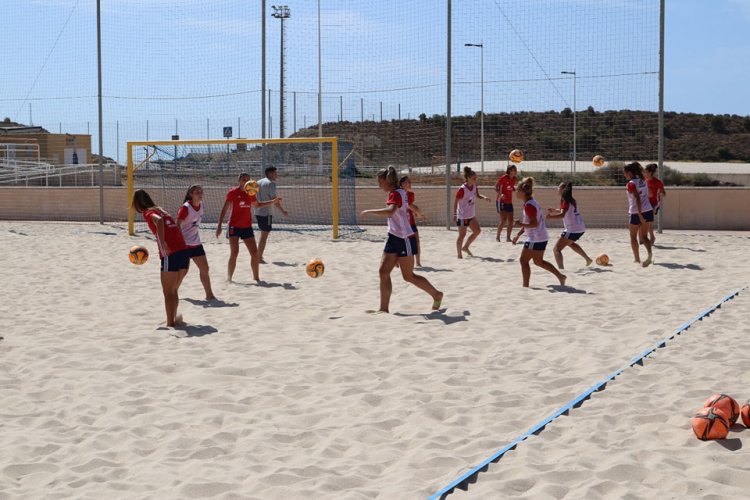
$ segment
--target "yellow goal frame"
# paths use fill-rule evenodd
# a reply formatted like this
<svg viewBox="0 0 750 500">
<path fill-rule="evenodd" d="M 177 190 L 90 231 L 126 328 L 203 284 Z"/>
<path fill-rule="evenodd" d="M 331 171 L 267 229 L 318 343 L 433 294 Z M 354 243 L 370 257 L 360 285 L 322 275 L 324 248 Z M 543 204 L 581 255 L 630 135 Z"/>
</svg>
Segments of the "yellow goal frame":
<svg viewBox="0 0 750 500">
<path fill-rule="evenodd" d="M 134 171 L 136 167 L 134 163 L 133 152 L 135 147 L 154 146 L 201 145 L 259 144 L 323 143 L 329 143 L 331 147 L 332 199 L 332 239 L 339 239 L 339 223 L 338 172 L 339 168 L 338 155 L 338 139 L 334 137 L 311 137 L 309 138 L 248 139 L 197 140 L 151 141 L 128 141 L 127 146 L 127 189 L 128 211 L 128 231 L 131 236 L 135 234 L 134 224 L 135 220 L 135 213 L 132 203 L 134 191 Z"/>
</svg>

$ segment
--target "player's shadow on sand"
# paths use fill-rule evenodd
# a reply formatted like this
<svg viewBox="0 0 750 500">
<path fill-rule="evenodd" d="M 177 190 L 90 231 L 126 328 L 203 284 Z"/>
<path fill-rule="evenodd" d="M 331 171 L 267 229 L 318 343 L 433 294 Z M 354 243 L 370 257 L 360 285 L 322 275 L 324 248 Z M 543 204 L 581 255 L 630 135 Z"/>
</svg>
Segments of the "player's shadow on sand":
<svg viewBox="0 0 750 500">
<path fill-rule="evenodd" d="M 187 298 L 181 299 L 194 305 L 201 306 L 207 308 L 216 308 L 233 307 L 237 307 L 240 305 L 238 303 L 234 303 L 226 302 L 222 300 L 214 300 L 210 301 L 206 300 L 202 300 Z"/>
<path fill-rule="evenodd" d="M 507 260 L 491 257 L 476 256 L 472 258 L 484 262 L 499 263 L 503 263 Z"/>
<path fill-rule="evenodd" d="M 460 322 L 468 321 L 468 316 L 470 316 L 471 312 L 465 309 L 461 315 L 452 316 L 445 314 L 446 309 L 441 309 L 427 314 L 421 313 L 414 314 L 400 313 L 394 313 L 393 316 L 408 317 L 421 317 L 427 320 L 438 320 L 443 321 L 444 324 L 448 325 Z"/>
<path fill-rule="evenodd" d="M 290 283 L 283 283 L 267 282 L 262 280 L 258 282 L 247 283 L 239 282 L 233 282 L 233 284 L 248 287 L 276 288 L 281 287 L 287 290 L 297 290 L 297 288 L 294 284 Z"/>
<path fill-rule="evenodd" d="M 694 252 L 699 252 L 703 253 L 707 251 L 704 249 L 700 249 L 684 247 L 662 246 L 664 245 L 654 245 L 654 248 L 664 250 L 688 250 Z"/>
<path fill-rule="evenodd" d="M 578 271 L 576 271 L 576 274 L 581 274 L 579 275 L 585 276 L 592 273 L 602 273 L 613 272 L 613 270 L 612 269 L 597 267 L 590 267 L 592 268 L 588 268 Z"/>
<path fill-rule="evenodd" d="M 561 293 L 578 294 L 592 294 L 582 289 L 578 289 L 568 285 L 548 285 L 548 291 L 552 293 L 558 293 L 563 292 Z"/>
<path fill-rule="evenodd" d="M 218 332 L 218 329 L 210 325 L 193 325 L 185 324 L 171 329 L 163 326 L 156 329 L 159 330 L 168 330 L 171 335 L 178 338 L 196 337 L 200 337 L 212 334 Z"/>
<path fill-rule="evenodd" d="M 285 267 L 298 267 L 299 265 L 300 264 L 294 263 L 289 263 L 281 261 L 275 261 L 271 263 L 276 266 Z"/>
<path fill-rule="evenodd" d="M 424 266 L 416 267 L 415 265 L 414 270 L 416 272 L 454 272 L 454 270 L 452 269 L 446 269 L 436 268 L 428 266 Z"/>
<path fill-rule="evenodd" d="M 287 290 L 295 290 L 298 288 L 291 283 L 278 283 L 272 282 L 260 281 L 256 285 L 265 288 L 274 288 L 281 287 Z"/>
<path fill-rule="evenodd" d="M 669 269 L 680 269 L 699 270 L 697 271 L 703 270 L 703 267 L 693 264 L 688 264 L 666 263 L 654 263 L 655 266 L 665 267 Z"/>
</svg>

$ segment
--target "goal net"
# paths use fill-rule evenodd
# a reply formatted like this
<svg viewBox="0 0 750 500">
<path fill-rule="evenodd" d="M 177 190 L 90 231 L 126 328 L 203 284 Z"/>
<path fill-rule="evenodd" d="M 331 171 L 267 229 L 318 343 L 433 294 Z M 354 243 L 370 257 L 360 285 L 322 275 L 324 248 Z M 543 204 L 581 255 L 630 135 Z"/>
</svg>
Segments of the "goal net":
<svg viewBox="0 0 750 500">
<path fill-rule="evenodd" d="M 298 138 L 294 139 L 245 139 L 198 141 L 141 141 L 128 143 L 128 200 L 132 200 L 133 192 L 138 189 L 145 189 L 155 202 L 174 216 L 184 202 L 188 187 L 200 184 L 204 190 L 202 223 L 206 227 L 216 226 L 228 190 L 239 185 L 238 178 L 240 173 L 247 173 L 254 181 L 263 178 L 267 167 L 275 167 L 277 173 L 276 190 L 288 215 L 284 216 L 276 207 L 272 207 L 274 228 L 293 230 L 322 231 L 336 238 L 357 233 L 354 191 L 355 168 L 351 154 L 351 144 L 344 143 L 340 146 L 336 138 Z M 147 230 L 144 222 L 130 207 L 128 218 L 130 235 Z"/>
</svg>

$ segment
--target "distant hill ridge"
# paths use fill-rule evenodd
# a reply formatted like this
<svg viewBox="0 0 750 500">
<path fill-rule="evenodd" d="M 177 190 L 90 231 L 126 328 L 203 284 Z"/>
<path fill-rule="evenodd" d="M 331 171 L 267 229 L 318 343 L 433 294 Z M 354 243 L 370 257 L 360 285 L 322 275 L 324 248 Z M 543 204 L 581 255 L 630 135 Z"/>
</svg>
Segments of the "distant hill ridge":
<svg viewBox="0 0 750 500">
<path fill-rule="evenodd" d="M 358 162 L 374 165 L 396 164 L 429 165 L 433 157 L 444 155 L 445 117 L 441 115 L 428 117 L 423 114 L 418 119 L 404 120 L 324 123 L 324 134 L 353 142 Z M 731 161 L 750 162 L 750 116 L 664 112 L 665 159 L 673 161 L 691 161 L 722 162 Z M 599 153 L 610 159 L 655 158 L 657 151 L 657 134 L 658 112 L 628 110 L 599 112 L 590 107 L 577 113 L 577 156 L 582 159 Z M 555 160 L 571 149 L 572 111 L 566 109 L 561 112 L 534 112 L 494 113 L 485 115 L 485 158 L 497 158 L 498 154 L 520 146 L 531 160 Z M 476 161 L 480 156 L 480 121 L 478 115 L 452 117 L 452 155 L 464 161 Z M 296 132 L 295 137 L 317 136 L 317 127 L 312 127 Z"/>
</svg>

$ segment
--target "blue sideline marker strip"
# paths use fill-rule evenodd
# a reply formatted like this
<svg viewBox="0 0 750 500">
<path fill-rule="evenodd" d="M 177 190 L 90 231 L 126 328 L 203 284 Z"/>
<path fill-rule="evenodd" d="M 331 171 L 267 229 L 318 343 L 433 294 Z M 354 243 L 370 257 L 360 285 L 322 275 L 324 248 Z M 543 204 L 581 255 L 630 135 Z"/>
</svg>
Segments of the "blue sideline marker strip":
<svg viewBox="0 0 750 500">
<path fill-rule="evenodd" d="M 700 321 L 722 306 L 726 302 L 734 298 L 748 287 L 746 286 L 735 291 L 712 306 L 699 313 L 690 320 L 679 327 L 670 335 L 658 341 L 650 347 L 635 356 L 629 361 L 628 365 L 613 372 L 567 403 L 543 420 L 522 434 L 510 443 L 452 482 L 448 485 L 429 497 L 429 500 L 443 499 L 453 492 L 455 488 L 468 489 L 468 484 L 475 482 L 479 473 L 487 470 L 490 464 L 499 460 L 505 453 L 514 449 L 523 441 L 531 436 L 539 433 L 553 420 L 579 406 L 595 392 L 605 389 L 608 382 L 616 378 L 628 368 L 638 364 L 642 364 L 642 360 L 660 348 L 665 347 L 666 343 L 692 326 L 695 322 Z"/>
</svg>

